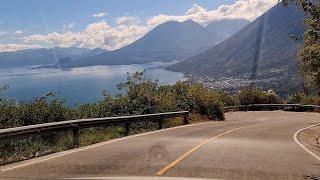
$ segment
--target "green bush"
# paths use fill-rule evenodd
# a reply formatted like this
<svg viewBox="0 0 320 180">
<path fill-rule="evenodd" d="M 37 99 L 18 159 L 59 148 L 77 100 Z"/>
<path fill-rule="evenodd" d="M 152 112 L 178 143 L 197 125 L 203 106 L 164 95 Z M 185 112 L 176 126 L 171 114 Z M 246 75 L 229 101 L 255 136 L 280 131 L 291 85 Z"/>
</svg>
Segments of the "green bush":
<svg viewBox="0 0 320 180">
<path fill-rule="evenodd" d="M 42 123 L 55 122 L 62 121 L 70 119 L 75 116 L 71 115 L 72 109 L 68 109 L 61 100 L 57 99 L 53 93 L 50 93 L 45 96 L 38 98 L 36 98 L 30 102 L 24 103 L 18 103 L 14 101 L 6 99 L 0 99 L 0 128 L 6 128 L 19 126 L 23 126 Z"/>
<path fill-rule="evenodd" d="M 279 104 L 283 103 L 283 101 L 274 91 L 270 90 L 266 91 L 268 92 L 262 91 L 261 89 L 254 87 L 256 88 L 245 88 L 241 89 L 237 96 L 239 104 L 243 105 L 256 104 Z"/>
<path fill-rule="evenodd" d="M 132 75 L 128 74 L 128 78 L 126 82 L 118 85 L 119 91 L 116 95 L 111 95 L 105 91 L 102 93 L 103 97 L 100 101 L 93 103 L 80 105 L 72 108 L 66 106 L 63 100 L 56 97 L 54 93 L 50 93 L 42 97 L 36 98 L 28 102 L 18 102 L 7 99 L 1 96 L 0 101 L 0 128 L 6 128 L 36 124 L 54 122 L 75 119 L 133 115 L 174 111 L 187 110 L 194 114 L 200 115 L 201 119 L 224 120 L 224 115 L 221 109 L 222 106 L 232 103 L 232 99 L 227 94 L 210 90 L 199 84 L 191 84 L 179 82 L 174 85 L 159 85 L 158 81 L 153 81 L 147 78 L 144 72 L 138 72 Z M 52 133 L 37 135 L 25 138 L 21 138 L 10 140 L 0 142 L 0 164 L 12 162 L 50 153 L 72 148 L 72 141 L 70 132 L 52 132 Z M 91 128 L 82 130 L 82 138 L 80 138 L 80 142 L 85 145 L 125 135 L 123 127 L 119 126 L 115 127 L 107 127 Z M 149 123 L 139 123 L 132 125 L 132 133 L 142 132 L 157 129 L 157 123 L 147 122 Z M 164 124 L 170 126 L 181 124 L 182 120 Z M 7 88 L 0 88 L 0 93 L 6 89 Z"/>
<path fill-rule="evenodd" d="M 297 93 L 295 94 L 294 94 L 288 97 L 287 102 L 287 103 L 292 104 L 297 104 L 314 105 L 320 105 L 320 96 L 314 95 L 309 96 L 302 93 Z"/>
<path fill-rule="evenodd" d="M 206 115 L 212 119 L 218 117 L 217 120 L 223 120 L 223 114 L 220 107 L 226 104 L 222 102 L 223 97 L 222 93 L 218 93 L 208 89 L 200 84 L 191 84 L 183 82 L 179 82 L 174 85 L 170 85 L 160 86 L 157 81 L 153 81 L 147 78 L 143 72 L 138 72 L 128 77 L 127 82 L 118 85 L 120 92 L 116 96 L 112 96 L 104 91 L 104 98 L 102 101 L 92 104 L 83 105 L 79 107 L 79 113 L 81 118 L 115 116 L 127 115 L 144 114 L 174 111 L 187 110 L 193 113 L 198 113 L 204 115 Z M 214 113 L 220 114 L 215 116 Z"/>
<path fill-rule="evenodd" d="M 50 93 L 42 97 L 36 98 L 29 102 L 20 103 L 2 98 L 0 100 L 0 128 L 5 128 L 35 124 L 62 121 L 73 119 L 106 117 L 130 115 L 147 114 L 161 112 L 187 110 L 191 112 L 206 115 L 212 119 L 223 120 L 223 114 L 220 107 L 230 103 L 225 101 L 231 101 L 228 95 L 221 92 L 217 92 L 206 88 L 200 84 L 190 84 L 183 82 L 179 82 L 174 85 L 169 85 L 161 86 L 157 81 L 153 81 L 147 78 L 144 72 L 138 72 L 132 75 L 128 75 L 127 82 L 118 85 L 119 93 L 113 96 L 105 91 L 102 93 L 103 99 L 95 103 L 80 105 L 74 108 L 67 107 L 63 101 L 56 97 L 54 93 Z"/>
<path fill-rule="evenodd" d="M 74 119 L 91 118 L 131 115 L 187 110 L 191 113 L 192 119 L 196 121 L 200 119 L 220 120 L 224 120 L 224 114 L 221 108 L 225 106 L 256 104 L 276 104 L 285 102 L 278 95 L 271 90 L 265 92 L 258 88 L 244 88 L 236 94 L 232 95 L 219 91 L 215 91 L 207 88 L 201 84 L 193 84 L 185 82 L 178 82 L 173 85 L 159 85 L 158 81 L 153 81 L 147 78 L 144 72 L 138 72 L 132 75 L 128 74 L 127 82 L 118 85 L 119 91 L 116 95 L 112 95 L 105 91 L 102 93 L 103 99 L 94 103 L 80 105 L 72 108 L 66 106 L 64 101 L 56 97 L 54 93 L 50 93 L 42 97 L 36 98 L 29 102 L 19 103 L 0 96 L 0 129 L 35 124 L 62 121 Z M 72 143 L 71 132 L 53 133 L 31 137 L 24 139 L 9 140 L 0 142 L 0 164 L 19 160 L 36 156 L 68 149 L 72 147 Z M 101 127 L 82 130 L 83 137 L 81 138 L 81 143 L 85 145 L 126 135 L 122 126 L 114 127 Z M 294 94 L 288 98 L 287 103 L 315 104 L 320 105 L 320 96 L 308 96 L 301 94 Z M 147 123 L 139 123 L 132 126 L 132 133 L 142 132 L 152 130 L 158 128 L 156 123 L 149 122 Z M 167 122 L 165 126 L 171 126 L 180 125 L 182 121 L 175 121 Z M 0 93 L 6 89 L 8 87 L 0 88 Z"/>
</svg>

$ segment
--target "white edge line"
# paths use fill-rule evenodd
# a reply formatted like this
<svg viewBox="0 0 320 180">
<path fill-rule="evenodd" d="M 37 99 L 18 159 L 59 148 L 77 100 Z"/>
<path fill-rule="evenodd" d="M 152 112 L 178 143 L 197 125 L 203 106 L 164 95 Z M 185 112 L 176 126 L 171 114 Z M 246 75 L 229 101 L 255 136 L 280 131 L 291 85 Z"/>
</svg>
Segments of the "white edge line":
<svg viewBox="0 0 320 180">
<path fill-rule="evenodd" d="M 305 130 L 315 127 L 320 125 L 320 123 L 314 125 L 301 129 L 294 134 L 294 141 L 302 148 L 308 153 L 312 156 L 319 161 L 320 161 L 320 157 L 306 147 L 298 140 L 298 137 L 299 133 L 300 133 Z"/>
<path fill-rule="evenodd" d="M 143 133 L 138 134 L 124 137 L 115 139 L 86 146 L 81 148 L 73 149 L 72 149 L 65 151 L 55 153 L 40 157 L 38 157 L 24 161 L 19 162 L 2 166 L 2 168 L 0 165 L 0 173 L 3 172 L 8 171 L 19 168 L 38 163 L 49 160 L 67 155 L 74 153 L 79 152 L 98 147 L 117 142 L 134 138 L 148 135 L 162 132 L 177 129 L 183 128 L 208 124 L 217 123 L 216 121 L 211 121 L 213 122 L 196 123 L 196 124 L 185 125 L 169 128 Z M 32 161 L 30 162 L 27 161 Z"/>
</svg>

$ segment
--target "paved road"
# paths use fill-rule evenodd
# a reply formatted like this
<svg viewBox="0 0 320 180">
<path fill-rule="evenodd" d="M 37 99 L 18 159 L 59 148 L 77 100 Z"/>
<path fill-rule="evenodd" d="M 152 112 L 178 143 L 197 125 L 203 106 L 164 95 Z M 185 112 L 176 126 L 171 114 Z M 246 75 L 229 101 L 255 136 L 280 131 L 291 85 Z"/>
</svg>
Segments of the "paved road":
<svg viewBox="0 0 320 180">
<path fill-rule="evenodd" d="M 49 178 L 101 177 L 124 176 L 152 176 L 156 174 L 167 177 L 187 177 L 217 179 L 289 179 L 320 178 L 320 162 L 296 144 L 293 138 L 294 133 L 300 129 L 320 122 L 320 114 L 280 112 L 238 112 L 226 114 L 227 120 L 223 122 L 213 122 L 165 130 L 95 145 L 88 148 L 75 150 L 56 154 L 7 166 L 0 167 L 0 179 L 23 178 L 27 177 L 32 179 Z"/>
</svg>

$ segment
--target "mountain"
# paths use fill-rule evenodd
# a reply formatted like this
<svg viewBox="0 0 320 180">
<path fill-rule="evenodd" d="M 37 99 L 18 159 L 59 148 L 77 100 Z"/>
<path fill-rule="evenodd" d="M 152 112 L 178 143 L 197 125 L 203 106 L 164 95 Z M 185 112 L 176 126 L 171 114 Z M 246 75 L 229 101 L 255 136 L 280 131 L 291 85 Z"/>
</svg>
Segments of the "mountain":
<svg viewBox="0 0 320 180">
<path fill-rule="evenodd" d="M 102 53 L 94 56 L 80 58 L 69 64 L 70 67 L 79 66 L 102 65 L 112 65 L 135 64 L 139 64 L 157 61 L 166 61 L 181 60 L 190 57 L 199 53 L 218 43 L 223 38 L 219 37 L 220 30 L 214 31 L 214 25 L 209 25 L 206 27 L 200 25 L 193 21 L 189 20 L 184 22 L 178 22 L 172 21 L 161 24 L 156 27 L 144 36 L 131 44 L 120 49 L 109 52 Z M 225 37 L 229 33 L 239 30 L 249 22 L 242 20 L 238 23 L 244 25 L 234 28 L 234 31 L 226 31 Z M 228 29 L 228 24 L 226 23 L 224 27 Z"/>
<path fill-rule="evenodd" d="M 172 66 L 167 69 L 182 72 L 196 76 L 200 76 L 208 78 L 214 81 L 225 78 L 231 79 L 232 78 L 245 81 L 248 80 L 264 88 L 272 88 L 283 91 L 281 93 L 286 94 L 289 90 L 301 88 L 301 81 L 299 63 L 297 56 L 299 47 L 302 41 L 296 41 L 290 40 L 290 36 L 294 35 L 301 38 L 305 29 L 303 22 L 305 18 L 303 12 L 293 5 L 286 7 L 279 4 L 275 6 L 240 31 L 221 43 L 202 53 Z"/>
<path fill-rule="evenodd" d="M 111 51 L 100 48 L 97 48 L 93 49 L 87 52 L 82 54 L 81 56 L 84 57 L 89 57 L 104 53 L 110 52 Z"/>
<path fill-rule="evenodd" d="M 91 50 L 85 49 L 86 50 L 78 53 L 74 53 L 70 55 L 70 53 L 75 52 L 73 51 L 68 52 L 66 49 L 67 52 L 62 56 L 59 58 L 56 59 L 58 60 L 53 63 L 47 64 L 46 64 L 35 67 L 34 67 L 35 69 L 50 68 L 62 68 L 66 67 L 70 64 L 73 63 L 74 59 L 88 57 L 88 58 L 105 52 L 111 52 L 109 51 L 104 49 L 98 48 L 96 48 Z M 69 53 L 69 55 L 66 54 L 67 53 Z"/>
<path fill-rule="evenodd" d="M 75 61 L 74 59 L 81 58 L 89 58 L 95 56 L 99 54 L 110 52 L 110 51 L 104 49 L 98 48 L 96 48 L 91 50 L 76 56 L 66 57 L 59 59 L 57 63 L 50 65 L 46 65 L 39 68 L 62 68 L 67 67 Z"/>
<path fill-rule="evenodd" d="M 218 42 L 222 42 L 222 41 L 227 39 L 237 32 L 250 23 L 250 21 L 243 19 L 223 19 L 221 20 L 213 21 L 209 24 L 206 26 L 207 32 L 208 30 L 211 35 L 215 35 L 216 41 Z"/>
<path fill-rule="evenodd" d="M 11 52 L 0 52 L 0 68 L 7 68 L 18 67 L 27 66 L 42 65 L 53 64 L 57 63 L 59 59 L 78 56 L 89 51 L 88 49 L 72 47 L 70 48 L 66 48 L 54 47 L 56 48 L 47 49 L 43 48 L 39 49 L 30 49 Z"/>
</svg>

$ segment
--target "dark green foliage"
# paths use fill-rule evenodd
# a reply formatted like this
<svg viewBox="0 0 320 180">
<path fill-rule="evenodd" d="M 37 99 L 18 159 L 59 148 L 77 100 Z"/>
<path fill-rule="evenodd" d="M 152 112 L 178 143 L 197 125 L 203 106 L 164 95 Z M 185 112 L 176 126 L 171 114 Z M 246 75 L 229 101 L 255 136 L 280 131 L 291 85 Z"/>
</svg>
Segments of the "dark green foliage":
<svg viewBox="0 0 320 180">
<path fill-rule="evenodd" d="M 72 108 L 66 107 L 63 101 L 58 99 L 52 92 L 43 97 L 37 98 L 30 102 L 20 103 L 3 98 L 0 99 L 0 128 L 7 128 L 35 124 L 85 118 L 91 118 L 132 115 L 187 110 L 191 112 L 190 122 L 196 122 L 203 119 L 218 120 L 224 120 L 224 114 L 220 107 L 227 106 L 253 104 L 276 104 L 285 102 L 280 98 L 271 90 L 265 92 L 257 88 L 246 88 L 234 95 L 230 95 L 223 92 L 211 90 L 200 84 L 192 84 L 183 82 L 179 82 L 174 85 L 159 85 L 157 81 L 153 81 L 147 78 L 144 72 L 138 72 L 132 75 L 128 75 L 127 82 L 118 85 L 119 91 L 117 95 L 113 96 L 104 91 L 102 100 L 91 104 L 87 104 Z M 72 148 L 72 136 L 71 132 L 53 132 L 51 133 L 6 140 L 0 142 L 0 164 L 16 161 Z M 115 126 L 113 127 L 101 127 L 85 129 L 81 130 L 81 134 L 80 141 L 81 145 L 86 145 L 107 140 L 114 138 L 125 136 L 124 126 Z M 154 130 L 158 128 L 158 124 L 153 122 L 134 123 L 130 128 L 131 134 Z M 305 97 L 302 95 L 298 94 L 288 98 L 288 102 L 293 103 L 319 104 L 319 97 Z M 170 127 L 183 124 L 182 119 L 163 122 L 165 127 Z"/>
<path fill-rule="evenodd" d="M 266 92 L 258 88 L 245 88 L 241 90 L 237 95 L 238 100 L 241 105 L 258 104 L 279 104 L 283 103 L 283 101 L 276 93 L 271 90 L 270 90 Z"/>
<path fill-rule="evenodd" d="M 287 103 L 292 104 L 296 104 L 313 105 L 320 105 L 320 96 L 309 96 L 302 93 L 297 93 L 295 94 L 294 94 L 288 97 Z"/>
<path fill-rule="evenodd" d="M 308 85 L 317 89 L 317 92 L 320 97 L 320 4 L 315 5 L 315 3 L 313 6 L 309 7 L 309 17 L 306 21 L 307 29 L 304 36 L 304 42 L 303 46 L 300 51 L 300 58 L 302 66 L 302 72 L 305 80 L 308 84 Z"/>
<path fill-rule="evenodd" d="M 304 38 L 303 45 L 300 49 L 300 58 L 302 74 L 304 79 L 304 83 L 308 86 L 312 87 L 316 89 L 318 95 L 320 96 L 320 2 L 317 0 L 283 0 L 284 5 L 290 4 L 290 2 L 294 2 L 298 6 L 307 14 L 307 18 L 305 22 L 306 26 L 306 30 L 304 34 Z"/>
<path fill-rule="evenodd" d="M 63 102 L 55 97 L 53 93 L 50 93 L 45 96 L 37 98 L 32 101 L 28 103 L 18 103 L 14 101 L 6 99 L 0 99 L 0 128 L 5 128 L 35 124 L 52 122 L 63 121 L 72 118 L 71 114 L 72 110 L 65 107 Z"/>
<path fill-rule="evenodd" d="M 102 101 L 92 104 L 83 105 L 79 107 L 79 118 L 99 117 L 116 116 L 128 115 L 147 114 L 160 112 L 164 112 L 186 110 L 208 116 L 213 119 L 224 119 L 220 107 L 226 104 L 222 101 L 229 98 L 223 93 L 217 92 L 210 90 L 199 84 L 191 84 L 179 82 L 174 85 L 170 85 L 160 86 L 157 81 L 153 81 L 147 78 L 144 72 L 138 72 L 130 76 L 129 74 L 128 77 L 127 82 L 117 85 L 120 91 L 115 97 L 105 92 L 103 94 L 104 98 Z M 213 115 L 217 113 L 220 115 Z"/>
<path fill-rule="evenodd" d="M 42 97 L 36 98 L 30 102 L 19 103 L 5 98 L 0 98 L 0 129 L 20 126 L 69 120 L 73 119 L 107 117 L 144 114 L 174 111 L 187 110 L 196 114 L 202 115 L 203 119 L 220 120 L 224 120 L 224 115 L 220 106 L 227 104 L 221 101 L 228 98 L 226 94 L 210 90 L 199 84 L 190 84 L 179 82 L 174 85 L 160 86 L 157 81 L 153 81 L 147 78 L 144 72 L 139 72 L 128 76 L 127 82 L 118 85 L 119 91 L 118 95 L 112 96 L 108 92 L 103 92 L 103 99 L 98 102 L 83 105 L 73 108 L 66 107 L 63 101 L 56 97 L 54 93 L 50 93 Z M 26 159 L 71 148 L 72 142 L 70 132 L 53 132 L 51 133 L 6 140 L 0 142 L 0 164 Z M 125 135 L 123 126 L 116 126 L 114 127 L 104 127 L 92 128 L 81 130 L 81 136 L 80 141 L 82 145 L 92 144 L 113 138 L 120 137 Z M 138 123 L 131 126 L 132 133 L 137 133 L 157 129 L 158 124 L 151 122 L 149 123 Z M 178 125 L 183 120 L 169 122 L 164 124 L 167 127 Z"/>
</svg>

